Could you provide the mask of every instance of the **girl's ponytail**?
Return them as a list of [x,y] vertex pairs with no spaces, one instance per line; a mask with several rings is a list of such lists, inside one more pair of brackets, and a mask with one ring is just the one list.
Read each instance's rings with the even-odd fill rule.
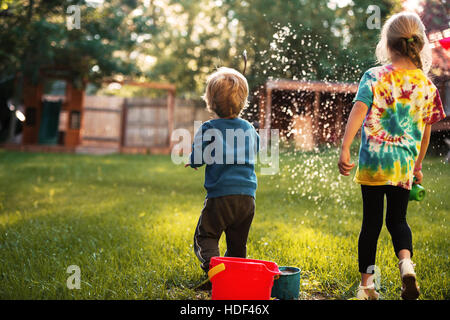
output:
[[388,39],[388,46],[402,56],[408,57],[419,69],[423,69],[423,66],[421,56],[421,52],[424,46],[424,42],[420,37],[416,35],[412,35],[412,36],[408,38],[404,37],[398,38],[392,38]]
[[389,18],[384,25],[381,32],[381,37],[376,49],[376,53],[378,61],[383,64],[392,62],[392,57],[397,56],[407,57],[419,68],[423,70],[425,74],[430,70],[432,58],[431,53],[431,49],[425,32],[425,28],[418,15],[410,12],[401,12]]

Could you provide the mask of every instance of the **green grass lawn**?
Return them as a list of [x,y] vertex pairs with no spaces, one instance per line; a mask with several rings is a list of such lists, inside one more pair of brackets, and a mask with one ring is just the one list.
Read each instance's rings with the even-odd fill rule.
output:
[[[193,233],[204,201],[203,172],[173,165],[169,156],[118,155],[98,156],[59,154],[37,154],[0,151],[0,299],[209,299],[206,292],[191,290],[192,286],[202,280],[203,275],[192,249]],[[332,150],[317,154],[288,153],[282,156],[279,175],[268,176],[258,175],[257,207],[248,242],[248,257],[273,261],[280,265],[296,266],[302,269],[301,298],[349,299],[354,296],[359,280],[357,261],[357,242],[362,216],[360,190],[351,178],[339,176],[336,168],[337,152]],[[413,233],[414,260],[422,293],[421,299],[449,299],[449,220],[450,167],[437,158],[428,158],[424,166],[424,186],[428,192],[424,202],[410,202],[408,220]],[[384,226],[378,243],[377,264],[381,270],[381,294],[384,299],[400,299],[400,282],[398,269],[389,234]],[[81,272],[81,290],[68,290],[66,268],[71,265],[79,265]],[[225,240],[221,238],[221,252],[225,252]]]

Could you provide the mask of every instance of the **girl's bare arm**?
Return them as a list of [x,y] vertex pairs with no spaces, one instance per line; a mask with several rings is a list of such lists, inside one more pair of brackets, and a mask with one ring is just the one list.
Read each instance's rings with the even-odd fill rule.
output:
[[426,124],[425,128],[421,143],[421,147],[420,152],[415,162],[414,175],[416,177],[416,181],[415,182],[419,184],[421,183],[423,178],[422,170],[422,166],[423,158],[424,160],[429,145],[431,133],[431,124]]
[[364,103],[360,101],[356,101],[349,116],[346,127],[342,144],[341,153],[340,158],[338,164],[339,170],[342,175],[348,176],[350,174],[350,170],[356,165],[354,163],[350,163],[350,147],[359,129],[360,129],[368,110],[368,106]]
[[429,145],[431,133],[431,125],[427,124],[425,127],[425,128],[421,143],[421,147],[420,152],[416,160],[416,168],[417,166],[417,165],[421,165],[423,160],[424,159]]

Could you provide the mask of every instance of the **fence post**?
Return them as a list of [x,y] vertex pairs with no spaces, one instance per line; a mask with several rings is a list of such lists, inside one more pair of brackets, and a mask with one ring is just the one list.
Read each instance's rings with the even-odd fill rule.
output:
[[168,106],[168,142],[169,150],[171,150],[173,142],[171,140],[171,136],[174,129],[174,116],[175,90],[168,90],[167,104]]
[[128,106],[127,108],[128,102],[128,98],[125,98],[122,107],[121,127],[120,147],[121,152],[123,151],[121,150],[125,147],[126,141],[126,128],[127,118]]

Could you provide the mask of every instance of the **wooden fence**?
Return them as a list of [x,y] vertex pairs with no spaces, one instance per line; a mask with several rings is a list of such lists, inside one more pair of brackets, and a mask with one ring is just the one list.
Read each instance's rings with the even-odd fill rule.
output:
[[[79,152],[102,152],[153,153],[167,153],[170,148],[170,137],[171,133],[167,103],[167,99],[139,98],[141,97],[129,98],[102,96],[85,96],[84,116],[81,134],[81,144],[78,148]],[[211,116],[205,109],[201,101],[181,99],[175,99],[175,104],[172,127],[176,129],[181,128],[187,129],[193,136],[194,121],[207,121]]]
[[124,98],[118,97],[92,96],[86,96],[85,99],[84,113],[82,122],[81,139],[81,148],[88,149],[111,149],[111,151],[119,151],[121,143],[121,131],[122,113]]

